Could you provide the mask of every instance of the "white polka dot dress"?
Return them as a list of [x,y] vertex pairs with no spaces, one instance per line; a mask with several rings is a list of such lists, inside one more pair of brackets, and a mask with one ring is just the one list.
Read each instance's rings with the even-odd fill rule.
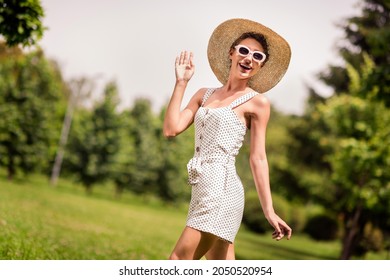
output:
[[211,233],[232,244],[241,224],[244,207],[244,189],[235,167],[235,158],[241,148],[247,129],[237,116],[233,109],[251,99],[259,93],[253,91],[244,95],[232,102],[229,106],[218,108],[211,108],[203,107],[206,101],[216,89],[208,89],[203,97],[202,104],[195,116],[195,150],[193,158],[187,163],[188,175],[188,182],[192,187],[191,200],[186,225],[197,230]]

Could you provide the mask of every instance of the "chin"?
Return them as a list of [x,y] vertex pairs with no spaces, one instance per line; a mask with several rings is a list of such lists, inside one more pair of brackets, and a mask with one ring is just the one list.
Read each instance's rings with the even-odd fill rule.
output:
[[239,77],[249,78],[250,76],[250,74],[248,73],[242,73],[242,71],[239,75],[241,76]]

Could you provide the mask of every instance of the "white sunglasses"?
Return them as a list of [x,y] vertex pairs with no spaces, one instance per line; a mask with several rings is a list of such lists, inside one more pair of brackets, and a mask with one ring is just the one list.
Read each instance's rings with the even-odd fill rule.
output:
[[245,56],[251,55],[253,59],[259,63],[263,62],[266,58],[266,56],[263,52],[257,51],[251,51],[247,46],[241,45],[236,45],[235,48],[240,56],[247,57]]

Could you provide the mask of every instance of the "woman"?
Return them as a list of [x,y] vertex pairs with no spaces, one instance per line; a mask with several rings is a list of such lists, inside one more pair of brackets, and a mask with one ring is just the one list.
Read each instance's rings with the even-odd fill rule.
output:
[[242,220],[244,205],[244,190],[235,168],[235,157],[238,153],[247,130],[250,129],[250,166],[264,215],[274,229],[273,238],[280,241],[285,235],[290,240],[292,229],[275,212],[273,207],[270,187],[267,158],[265,148],[266,129],[270,112],[270,104],[267,98],[259,93],[264,93],[278,83],[287,69],[291,54],[288,43],[275,32],[256,22],[244,19],[232,19],[220,24],[214,31],[208,44],[208,57],[211,68],[223,86],[215,89],[201,89],[196,92],[184,109],[180,110],[182,99],[187,85],[194,73],[195,68],[192,52],[183,51],[176,59],[175,64],[176,82],[172,96],[168,105],[164,122],[164,136],[169,137],[177,136],[195,122],[195,151],[194,156],[187,165],[190,184],[192,188],[191,200],[186,225],[169,259],[199,259],[204,256],[208,259],[235,259],[234,240]]

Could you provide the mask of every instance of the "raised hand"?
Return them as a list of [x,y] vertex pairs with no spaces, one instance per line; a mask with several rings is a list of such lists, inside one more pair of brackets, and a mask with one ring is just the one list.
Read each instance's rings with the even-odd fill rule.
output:
[[175,64],[175,72],[177,81],[189,81],[194,73],[195,67],[194,63],[193,62],[193,53],[191,52],[186,51],[182,51],[180,55],[176,57]]

